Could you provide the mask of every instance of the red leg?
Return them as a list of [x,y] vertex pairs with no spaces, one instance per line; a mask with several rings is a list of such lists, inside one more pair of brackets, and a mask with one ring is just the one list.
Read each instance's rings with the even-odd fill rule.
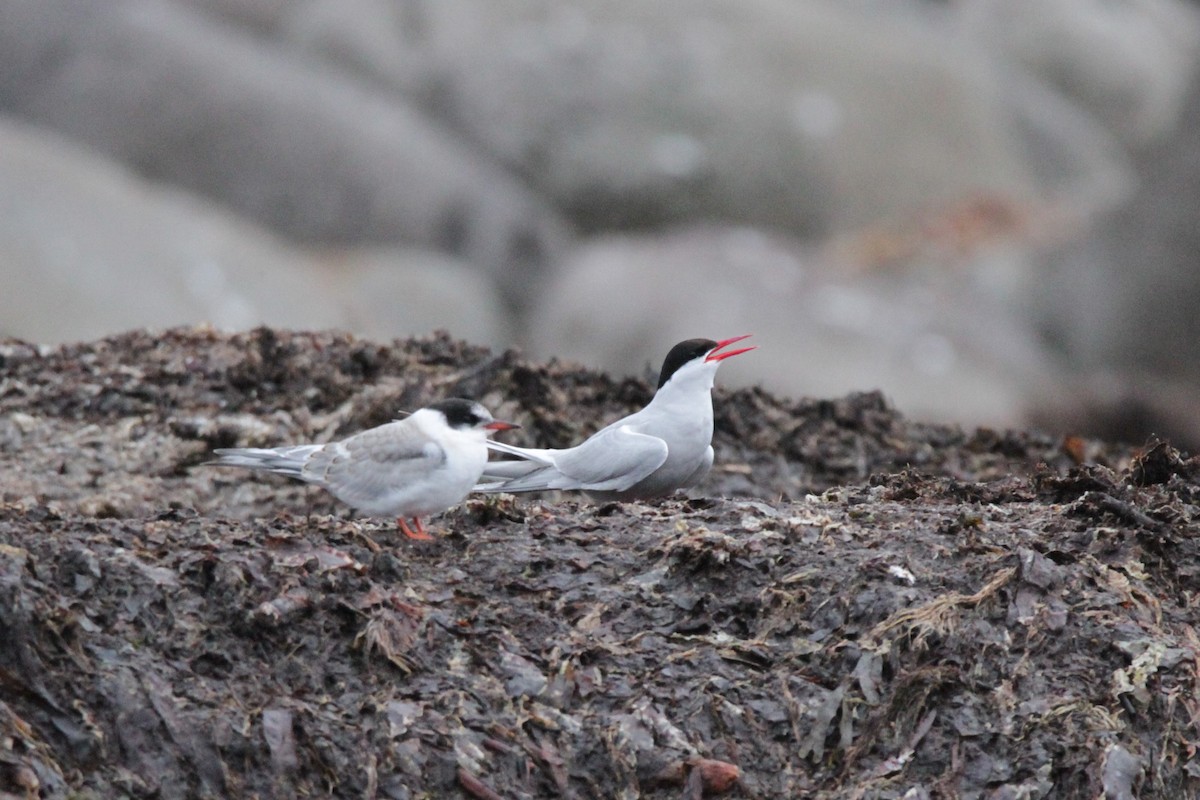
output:
[[411,519],[416,529],[415,531],[408,526],[403,518],[398,518],[397,523],[402,533],[408,538],[414,540],[426,541],[434,539],[425,530],[419,518],[415,517]]

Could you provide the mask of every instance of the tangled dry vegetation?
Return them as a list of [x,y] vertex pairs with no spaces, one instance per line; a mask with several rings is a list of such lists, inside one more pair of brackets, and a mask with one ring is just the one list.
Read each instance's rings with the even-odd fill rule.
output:
[[175,330],[47,350],[12,341],[0,345],[0,787],[4,797],[612,797],[1177,798],[1199,794],[1200,644],[1196,631],[1200,462],[1158,442],[1136,452],[1095,441],[913,424],[872,393],[833,400],[783,400],[757,390],[716,393],[718,467],[700,492],[659,503],[588,505],[570,497],[476,499],[440,518],[441,537],[430,545],[401,540],[387,521],[352,519],[320,493],[284,481],[198,467],[213,447],[330,438],[379,423],[439,396],[468,395],[525,424],[525,440],[564,445],[647,400],[650,386],[560,364],[533,364],[437,338],[382,345],[333,334]]

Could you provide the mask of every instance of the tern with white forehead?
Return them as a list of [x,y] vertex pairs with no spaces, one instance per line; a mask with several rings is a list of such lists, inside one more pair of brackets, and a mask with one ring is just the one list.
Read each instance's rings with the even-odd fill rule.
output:
[[553,490],[583,490],[596,499],[643,499],[661,496],[696,485],[708,472],[715,458],[712,446],[713,416],[711,392],[719,366],[725,359],[756,349],[752,346],[729,350],[725,349],[749,337],[745,335],[723,340],[689,339],[674,346],[664,360],[656,393],[643,409],[612,423],[575,447],[560,449],[525,448],[489,441],[487,447],[514,458],[488,462],[476,491],[514,493]]
[[218,459],[209,464],[269,471],[320,486],[348,505],[369,516],[395,516],[400,529],[408,538],[430,540],[420,517],[442,512],[463,500],[479,479],[488,457],[488,435],[520,426],[494,419],[489,411],[478,403],[463,399],[449,399],[424,407],[406,418],[361,432],[343,440],[324,444],[306,444],[273,448],[215,449]]

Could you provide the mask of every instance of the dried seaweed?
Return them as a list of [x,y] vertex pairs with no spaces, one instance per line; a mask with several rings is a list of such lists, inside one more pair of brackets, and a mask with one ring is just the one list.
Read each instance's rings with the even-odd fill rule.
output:
[[911,423],[873,393],[828,400],[782,400],[759,390],[717,393],[717,468],[694,498],[595,506],[572,497],[474,499],[440,519],[435,543],[405,542],[387,520],[359,520],[300,485],[197,467],[212,447],[340,436],[446,394],[472,394],[546,444],[566,444],[646,399],[650,387],[562,364],[536,365],[438,337],[381,345],[334,334],[179,330],[48,349],[0,343],[0,792],[17,797],[710,797],[1182,797],[1199,795],[1200,713],[1200,490],[1196,460],[1160,441],[1136,452],[1105,443]]

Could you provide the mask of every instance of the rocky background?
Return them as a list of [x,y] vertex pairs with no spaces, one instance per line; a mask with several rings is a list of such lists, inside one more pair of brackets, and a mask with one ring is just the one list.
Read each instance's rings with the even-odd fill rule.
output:
[[755,332],[760,351],[722,370],[725,381],[818,398],[879,388],[911,417],[996,426],[1033,424],[1142,442],[1153,431],[1186,445],[1200,445],[1200,330],[1196,211],[1200,182],[1200,15],[1183,0],[997,0],[925,1],[697,0],[685,8],[627,0],[587,4],[526,0],[2,0],[0,24],[0,333],[39,342],[78,341],[125,329],[207,321],[227,330],[265,323],[296,329],[342,328],[383,340],[443,328],[470,341],[641,375],[676,339]]

